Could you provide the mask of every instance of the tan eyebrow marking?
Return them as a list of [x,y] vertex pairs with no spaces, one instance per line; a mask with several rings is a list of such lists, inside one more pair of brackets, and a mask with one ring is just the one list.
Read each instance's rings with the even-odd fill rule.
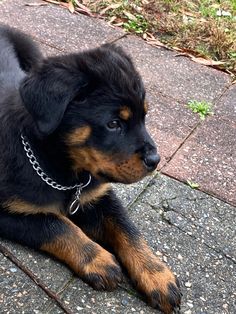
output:
[[119,113],[119,117],[124,120],[129,120],[127,119],[131,118],[132,114],[131,110],[127,106],[123,106],[123,108],[122,106]]
[[145,114],[147,114],[149,106],[148,102],[146,100],[144,103],[144,110]]

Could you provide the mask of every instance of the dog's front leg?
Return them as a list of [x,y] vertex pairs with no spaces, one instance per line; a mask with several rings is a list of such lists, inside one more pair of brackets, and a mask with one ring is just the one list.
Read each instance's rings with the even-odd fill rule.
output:
[[94,288],[98,290],[112,290],[116,288],[121,279],[121,271],[114,256],[108,252],[99,245],[87,237],[80,228],[73,224],[70,220],[63,216],[48,214],[38,214],[32,215],[12,214],[0,211],[0,236],[17,242],[35,249],[39,249],[51,254],[67,264],[82,279]]
[[83,211],[72,217],[73,221],[80,226],[88,234],[97,240],[109,245],[114,251],[116,255],[126,269],[133,282],[137,286],[138,290],[144,294],[149,304],[155,308],[161,309],[165,313],[172,313],[174,309],[179,308],[181,296],[178,281],[175,276],[164,263],[163,263],[153,254],[137,229],[127,216],[126,212],[112,191],[107,195],[103,196],[93,207],[89,207]]

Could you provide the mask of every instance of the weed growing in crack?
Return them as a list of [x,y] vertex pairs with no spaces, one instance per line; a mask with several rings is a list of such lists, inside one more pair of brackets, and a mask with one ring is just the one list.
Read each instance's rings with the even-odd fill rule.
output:
[[205,101],[200,101],[192,100],[187,103],[188,108],[192,110],[192,112],[197,113],[198,113],[201,120],[203,120],[207,117],[206,116],[214,114],[213,113],[212,108],[212,104],[209,103]]

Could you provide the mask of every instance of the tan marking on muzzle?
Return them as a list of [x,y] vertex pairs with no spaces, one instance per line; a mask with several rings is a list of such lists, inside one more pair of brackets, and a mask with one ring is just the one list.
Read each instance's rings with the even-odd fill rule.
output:
[[84,170],[88,171],[93,175],[99,179],[99,172],[106,174],[110,176],[118,182],[127,183],[132,183],[137,181],[141,179],[146,175],[147,175],[147,171],[139,155],[135,154],[130,157],[126,159],[123,157],[116,155],[108,155],[93,148],[87,147],[70,147],[69,152],[70,156],[73,161],[73,167],[74,171],[79,172]]

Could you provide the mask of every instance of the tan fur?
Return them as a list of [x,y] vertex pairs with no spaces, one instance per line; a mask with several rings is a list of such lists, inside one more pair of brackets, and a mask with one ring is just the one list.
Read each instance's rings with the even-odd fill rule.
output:
[[[110,265],[110,266],[115,265],[115,263],[112,255],[96,243],[90,240],[83,232],[80,228],[75,225],[67,218],[63,216],[57,216],[68,226],[68,230],[62,235],[56,237],[52,242],[46,243],[41,246],[41,250],[42,250],[53,255],[70,266],[72,270],[79,274],[83,276],[92,273],[96,273],[102,276],[106,276],[106,267]],[[90,260],[87,263],[85,254],[88,253],[83,251],[83,247],[87,245],[92,245],[92,246],[96,252],[95,256],[92,255]]]
[[148,103],[146,100],[144,103],[144,111],[146,115],[148,111],[148,106],[149,108]]
[[110,188],[110,184],[102,184],[97,187],[98,188],[93,189],[90,191],[86,192],[86,191],[81,194],[80,200],[80,204],[83,205],[90,203],[93,203],[97,201],[102,197],[108,192]]
[[19,199],[13,199],[6,202],[3,205],[9,212],[14,213],[27,214],[25,215],[32,214],[36,214],[40,213],[47,214],[51,213],[54,214],[60,214],[61,204],[58,203],[50,205],[44,206],[40,206],[33,204],[27,202]]
[[153,291],[159,291],[162,301],[162,308],[166,309],[166,313],[171,310],[171,308],[165,297],[168,293],[168,284],[172,282],[175,286],[175,277],[165,264],[158,259],[151,251],[146,243],[143,239],[138,239],[135,241],[130,240],[126,234],[113,223],[112,219],[108,219],[105,223],[106,233],[109,234],[109,239],[107,239],[115,250],[123,264],[124,265],[133,281],[137,283],[138,289],[150,297]]
[[135,182],[144,177],[148,173],[142,162],[138,154],[134,154],[128,159],[124,160],[119,156],[110,156],[97,150],[93,148],[85,147],[80,148],[74,147],[69,147],[69,153],[71,158],[74,162],[73,167],[75,171],[79,172],[83,170],[89,171],[93,175],[98,178],[98,172],[104,172],[115,178],[119,181],[125,183],[131,183]]
[[119,113],[119,117],[124,120],[127,120],[131,118],[132,117],[132,113],[130,109],[131,108],[126,107],[128,106],[123,106],[120,111]]
[[84,126],[76,129],[67,136],[66,141],[69,145],[83,144],[89,137],[92,131],[90,126]]
[[81,258],[81,251],[84,244],[92,242],[85,234],[84,234],[80,228],[75,225],[67,218],[63,216],[58,216],[58,218],[62,220],[68,227],[68,231],[64,234],[60,236],[58,236],[52,241],[48,243],[43,244],[40,249],[46,252],[51,254],[67,264],[76,272],[79,273],[81,270],[81,264],[80,266]]

